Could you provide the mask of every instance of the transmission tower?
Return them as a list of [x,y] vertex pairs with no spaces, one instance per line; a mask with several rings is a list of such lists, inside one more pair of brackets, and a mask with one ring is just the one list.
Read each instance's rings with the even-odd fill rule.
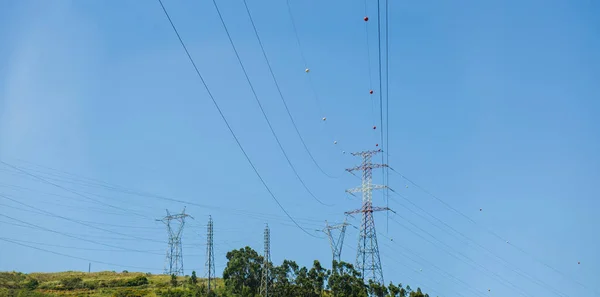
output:
[[166,211],[167,214],[164,218],[156,220],[163,222],[167,227],[169,237],[167,253],[166,252],[165,274],[184,275],[183,264],[183,257],[181,240],[186,217],[194,218],[185,213],[185,206],[181,214],[170,215],[168,208]]
[[207,227],[207,245],[206,258],[207,256],[206,264],[208,288],[208,292],[212,291],[211,290],[211,284],[212,280],[215,276],[214,250],[213,245],[213,221],[210,215]]
[[374,164],[371,162],[372,156],[382,151],[380,150],[367,151],[352,153],[353,156],[359,156],[363,159],[361,165],[345,170],[351,173],[358,171],[362,171],[362,183],[361,187],[345,190],[350,194],[362,192],[362,207],[357,210],[346,212],[347,215],[361,213],[362,215],[357,253],[356,266],[357,270],[361,272],[363,280],[370,280],[379,284],[384,284],[383,274],[379,252],[377,240],[375,224],[373,214],[376,211],[386,211],[390,209],[386,207],[373,207],[372,198],[372,191],[376,189],[386,189],[385,185],[372,185],[372,170],[376,168],[388,167],[386,164]]
[[[341,255],[346,228],[349,224],[344,219],[344,223],[334,225],[330,225],[325,220],[326,226],[322,231],[327,234],[330,244],[334,261],[341,262]],[[333,230],[340,230],[340,232],[336,239],[332,233]]]
[[270,230],[267,224],[264,230],[264,252],[261,283],[260,291],[260,295],[264,297],[268,297],[269,295],[270,270]]

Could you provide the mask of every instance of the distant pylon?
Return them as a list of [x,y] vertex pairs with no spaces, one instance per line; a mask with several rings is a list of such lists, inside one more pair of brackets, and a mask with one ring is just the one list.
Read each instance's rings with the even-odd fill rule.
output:
[[[344,219],[344,223],[333,225],[329,225],[326,220],[326,226],[322,231],[327,234],[330,244],[333,258],[331,260],[339,262],[341,261],[341,255],[346,228],[349,224]],[[332,230],[340,230],[340,232],[336,239],[332,233]]]
[[264,251],[263,260],[262,275],[261,280],[260,295],[264,297],[269,297],[269,284],[271,276],[270,273],[270,230],[267,224],[264,230]]
[[212,289],[211,284],[212,280],[215,276],[214,250],[213,239],[213,221],[210,215],[207,227],[207,249],[206,254],[207,260],[206,258],[207,281],[208,285],[207,287],[209,293]]
[[354,156],[358,156],[362,157],[362,161],[361,165],[345,170],[351,173],[354,171],[362,171],[362,183],[361,187],[345,191],[351,194],[358,192],[362,192],[362,209],[346,212],[347,215],[362,213],[358,248],[357,251],[356,268],[362,274],[363,280],[369,280],[379,284],[384,284],[383,274],[378,246],[373,212],[378,211],[390,210],[386,207],[373,207],[372,202],[372,190],[377,189],[383,189],[387,186],[372,184],[372,169],[377,168],[387,167],[387,164],[373,164],[371,161],[373,155],[382,151],[381,150],[365,151],[351,154]]
[[[161,219],[157,219],[157,221],[162,221],[167,227],[168,234],[169,236],[168,247],[166,255],[165,274],[184,275],[183,264],[183,257],[181,240],[186,217],[194,218],[185,213],[185,206],[181,214],[170,215],[168,208],[166,211],[168,215]],[[179,224],[172,224],[171,221],[175,221]]]

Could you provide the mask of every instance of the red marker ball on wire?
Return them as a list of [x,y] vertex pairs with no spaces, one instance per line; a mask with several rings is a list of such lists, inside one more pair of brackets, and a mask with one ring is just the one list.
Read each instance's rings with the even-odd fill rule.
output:
[[372,94],[375,92],[372,90],[370,90],[369,93]]
[[374,131],[376,128],[376,126],[373,126]]
[[369,20],[368,16],[365,16],[364,19],[365,22]]

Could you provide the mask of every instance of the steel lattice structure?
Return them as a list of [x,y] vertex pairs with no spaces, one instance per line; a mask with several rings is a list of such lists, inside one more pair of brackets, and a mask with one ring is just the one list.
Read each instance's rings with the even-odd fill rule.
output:
[[212,289],[211,284],[212,280],[215,276],[214,250],[213,231],[213,221],[210,215],[207,227],[207,244],[206,259],[207,283],[207,289],[209,293]]
[[385,185],[372,185],[372,170],[376,168],[388,167],[386,164],[372,164],[372,156],[382,151],[381,150],[367,151],[352,153],[353,156],[359,156],[363,159],[361,165],[345,170],[351,173],[354,171],[362,171],[362,187],[346,190],[350,194],[362,192],[362,208],[345,213],[349,215],[360,213],[362,214],[359,239],[356,262],[356,268],[362,274],[363,280],[372,281],[379,284],[384,284],[383,274],[377,240],[376,231],[373,213],[377,211],[386,211],[390,209],[386,207],[373,207],[372,198],[372,191],[376,189],[386,189]]
[[[190,215],[185,213],[185,207],[181,214],[170,215],[168,208],[166,211],[167,214],[164,218],[156,220],[163,222],[167,226],[168,236],[169,234],[168,248],[166,253],[165,274],[184,275],[182,245],[181,240],[186,218],[189,217],[193,219]],[[173,224],[172,221],[174,221],[178,224]]]
[[271,279],[270,270],[270,230],[267,224],[264,230],[264,249],[263,262],[261,282],[260,293],[261,296],[268,297],[269,295],[270,277]]
[[[332,256],[333,256],[332,260],[339,262],[341,261],[341,255],[346,228],[349,224],[345,221],[343,223],[334,225],[329,225],[326,220],[326,227],[322,230],[328,237],[332,251]],[[340,232],[336,239],[333,234],[332,230],[340,230]]]

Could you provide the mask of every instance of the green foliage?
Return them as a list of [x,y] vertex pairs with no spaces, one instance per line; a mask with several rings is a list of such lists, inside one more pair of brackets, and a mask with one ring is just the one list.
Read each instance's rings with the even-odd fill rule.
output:
[[83,288],[83,283],[81,278],[79,277],[67,277],[69,278],[62,279],[60,282],[62,286],[61,289],[66,290],[72,290],[80,288]]
[[196,272],[194,271],[192,271],[192,273],[191,277],[189,281],[190,281],[190,284],[195,285],[197,284],[197,279]]
[[[67,272],[23,274],[14,272],[0,273],[0,297],[48,297],[52,296],[127,297],[140,297],[144,296],[171,297],[259,297],[263,264],[263,256],[248,247],[231,251],[227,255],[228,262],[223,274],[223,279],[216,279],[211,285],[211,292],[208,292],[204,282],[198,278],[195,271],[189,276],[179,278],[175,275],[156,275],[132,272],[120,273],[108,272],[86,273],[71,271]],[[331,271],[323,267],[319,261],[314,261],[311,267],[303,267],[290,260],[284,260],[280,267],[268,262],[270,271],[269,288],[269,295],[273,297],[365,297],[369,296],[386,297],[430,297],[418,288],[414,291],[408,286],[390,284],[386,286],[370,282],[365,284],[360,273],[350,264],[342,262],[334,262]]]
[[147,290],[142,290],[130,288],[121,288],[123,289],[119,289],[113,293],[112,297],[144,297],[149,295],[151,293]]
[[362,280],[360,273],[354,269],[353,265],[343,262],[339,262],[334,261],[331,275],[329,278],[328,286],[331,292],[334,297],[367,297],[367,288]]
[[177,278],[175,274],[172,274],[171,277],[170,283],[172,287],[176,287],[178,283],[177,280]]
[[34,290],[39,286],[39,282],[38,280],[34,278],[31,278],[29,279],[23,283],[22,287],[29,290]]
[[260,282],[262,270],[261,264],[263,261],[263,257],[249,247],[238,250],[234,250],[227,253],[226,257],[228,261],[227,265],[223,273],[223,278],[227,287],[232,293],[244,296],[254,296],[258,293],[260,286]]

